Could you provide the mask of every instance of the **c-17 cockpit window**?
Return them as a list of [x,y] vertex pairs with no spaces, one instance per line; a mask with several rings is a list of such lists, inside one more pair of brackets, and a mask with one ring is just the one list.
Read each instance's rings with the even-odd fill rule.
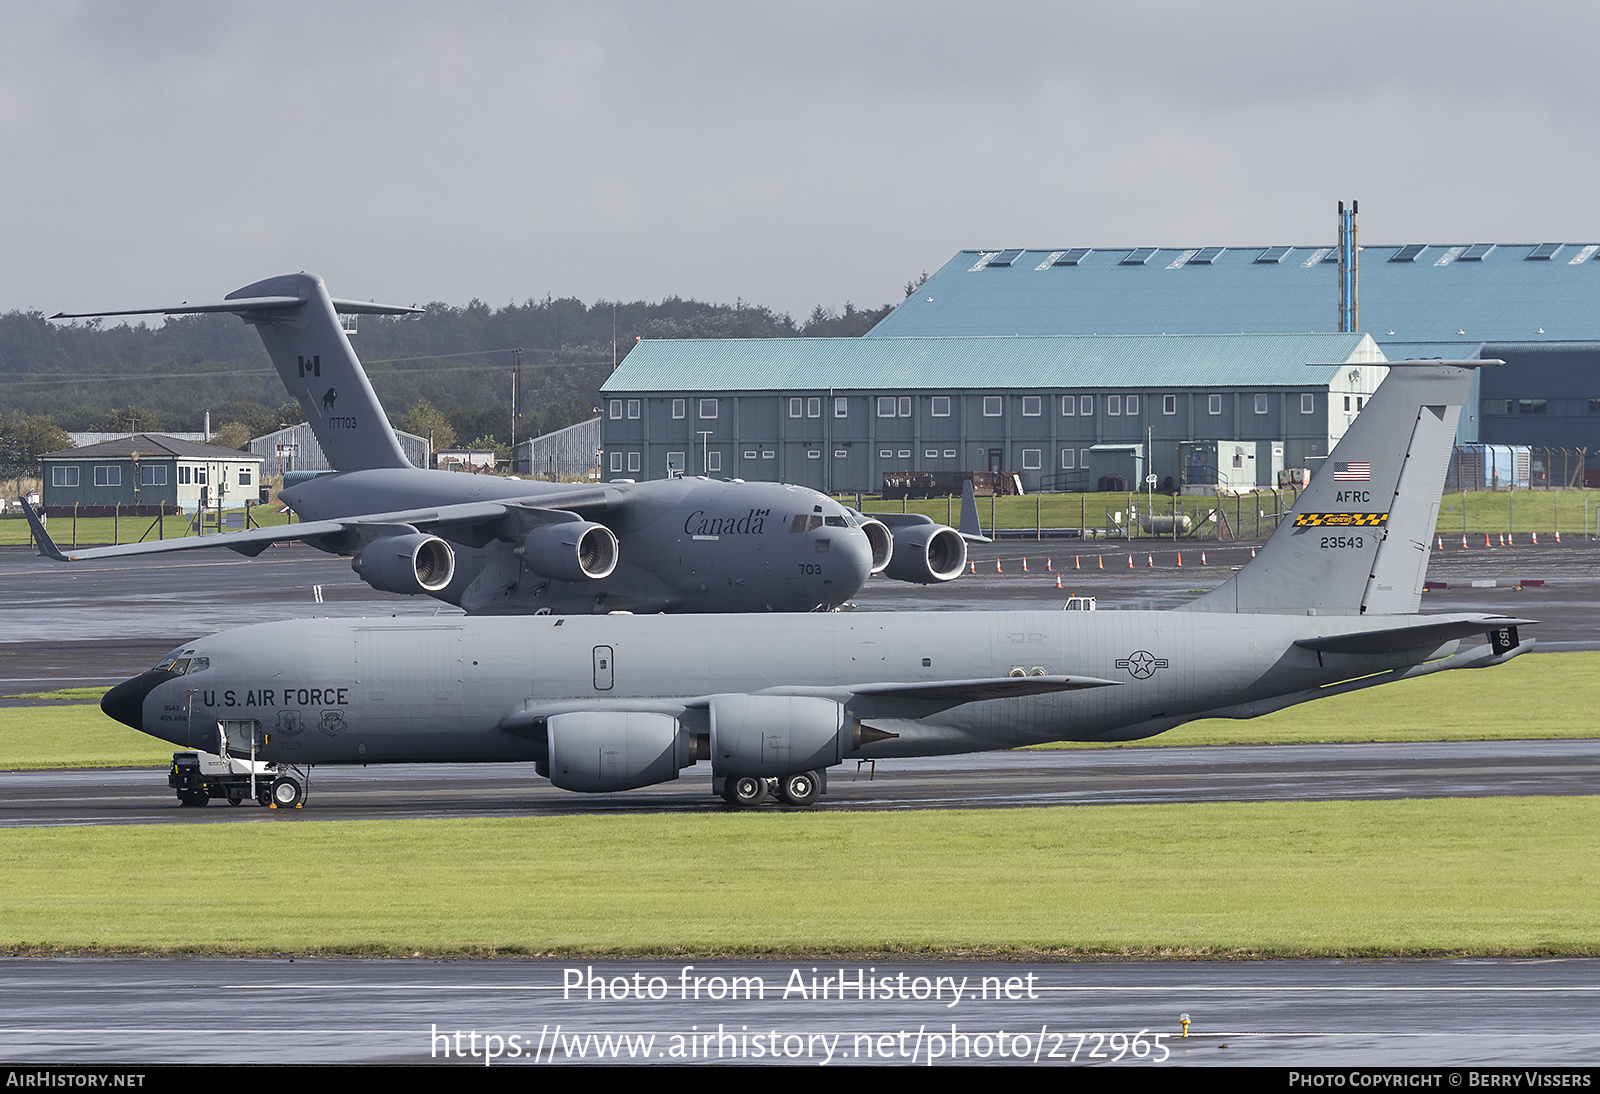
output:
[[808,531],[822,526],[824,518],[818,515],[798,514],[792,519],[789,530],[792,533]]
[[849,526],[845,517],[841,515],[839,516],[828,516],[825,520],[826,525],[830,527],[847,527]]

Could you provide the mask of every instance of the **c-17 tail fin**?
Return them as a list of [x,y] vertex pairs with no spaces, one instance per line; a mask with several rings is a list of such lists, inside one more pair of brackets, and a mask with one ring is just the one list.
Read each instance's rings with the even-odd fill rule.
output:
[[51,319],[151,314],[166,315],[231,312],[255,326],[287,390],[299,401],[331,467],[341,471],[410,467],[408,462],[363,369],[339,323],[338,314],[417,314],[421,309],[332,299],[320,277],[302,273],[271,278],[243,287],[221,301],[161,308],[81,313],[58,313]]
[[1328,615],[1409,614],[1418,610],[1443,486],[1460,412],[1470,397],[1473,369],[1502,362],[1429,360],[1390,362],[1390,372],[1256,557],[1221,587],[1182,607],[1190,611]]

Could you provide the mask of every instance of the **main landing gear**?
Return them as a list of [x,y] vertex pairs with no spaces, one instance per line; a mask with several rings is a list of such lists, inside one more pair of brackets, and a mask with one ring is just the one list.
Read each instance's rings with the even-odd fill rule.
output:
[[773,778],[750,776],[729,777],[724,780],[721,795],[729,804],[744,808],[757,806],[773,795],[786,805],[798,807],[810,806],[816,802],[823,790],[823,777],[820,771],[806,771]]

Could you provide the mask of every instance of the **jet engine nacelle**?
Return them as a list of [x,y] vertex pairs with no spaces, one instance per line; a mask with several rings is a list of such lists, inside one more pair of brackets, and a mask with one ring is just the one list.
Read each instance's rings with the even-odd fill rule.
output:
[[872,564],[870,572],[874,575],[881,573],[890,563],[894,548],[894,540],[890,529],[882,522],[870,517],[860,516],[859,523],[862,530],[867,536],[872,552]]
[[931,523],[898,524],[892,528],[893,554],[884,570],[885,576],[902,581],[924,584],[948,582],[959,576],[966,567],[967,559],[966,543],[959,533],[947,526]]
[[557,580],[578,582],[603,579],[611,575],[619,559],[619,542],[609,528],[592,522],[567,521],[540,525],[529,531],[515,552],[526,567],[541,576]]
[[380,590],[404,594],[432,594],[444,589],[454,576],[455,556],[448,543],[438,537],[420,533],[382,537],[367,544],[352,560],[352,568],[370,585]]
[[581,792],[608,792],[628,790],[677,779],[681,768],[695,764],[693,736],[672,716],[655,712],[587,711],[552,715],[547,721],[548,767],[542,771],[557,788]]
[[843,706],[833,700],[817,697],[795,696],[729,695],[714,697],[710,703],[710,734],[714,773],[723,776],[779,777],[793,773],[819,769],[839,763],[855,744]]

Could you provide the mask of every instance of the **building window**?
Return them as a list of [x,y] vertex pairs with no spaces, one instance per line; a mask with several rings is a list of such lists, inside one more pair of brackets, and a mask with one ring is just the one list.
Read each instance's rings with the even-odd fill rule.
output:
[[1022,412],[1024,416],[1040,416],[1042,413],[1042,397],[1038,396],[1024,396],[1022,402]]
[[94,471],[94,486],[99,487],[121,487],[121,468],[117,466],[95,466]]
[[744,450],[742,454],[744,460],[756,460],[758,457],[758,452],[755,450]]
[[1301,403],[1300,412],[1304,415],[1309,415],[1315,413],[1315,396],[1311,393],[1303,393],[1301,396]]
[[722,468],[721,451],[710,451],[706,453],[707,472],[721,472]]
[[191,483],[192,479],[192,469],[188,466],[180,466],[177,468],[178,476],[178,485],[187,485]]
[[1164,415],[1175,415],[1177,412],[1177,397],[1173,394],[1167,394],[1162,397],[1162,407]]
[[610,455],[610,471],[614,473],[621,473],[623,469],[623,453],[614,451]]
[[1071,448],[1066,448],[1061,450],[1061,470],[1074,470],[1076,465],[1075,458],[1075,450]]
[[803,417],[803,406],[804,400],[798,397],[794,397],[789,399],[789,417],[797,419]]
[[631,473],[636,473],[640,471],[641,467],[641,454],[638,452],[628,452],[628,471]]
[[983,400],[983,415],[987,417],[997,417],[1002,416],[1003,401],[1001,396],[985,396]]
[[1345,412],[1349,412],[1351,409],[1351,397],[1347,395],[1343,397],[1343,408]]
[[52,486],[63,488],[74,488],[80,485],[80,469],[76,466],[57,466],[52,469]]
[[631,399],[627,401],[627,417],[630,419],[639,419],[641,416],[641,401],[637,399]]
[[1522,399],[1518,401],[1518,412],[1522,414],[1545,414],[1547,409],[1547,401],[1543,399]]
[[896,401],[895,397],[878,397],[877,402],[877,416],[880,418],[891,418],[896,416]]
[[1125,397],[1125,411],[1128,416],[1137,416],[1139,413],[1139,396],[1135,394],[1130,394]]
[[1022,453],[1022,462],[1023,470],[1040,470],[1042,466],[1042,449],[1023,448]]
[[948,459],[953,459],[957,457],[957,450],[953,449],[946,449],[943,453],[943,458]]
[[912,454],[910,450],[899,450],[897,454],[897,458],[902,459],[910,459]]
[[666,465],[669,478],[681,477],[684,473],[685,467],[685,453],[668,451],[666,455]]
[[951,399],[947,396],[936,396],[931,398],[930,405],[930,412],[932,417],[946,417],[951,416]]
[[834,413],[836,418],[848,418],[848,399],[843,397],[837,397],[835,401]]
[[672,400],[672,419],[684,419],[686,416],[686,400],[680,398]]
[[1075,416],[1077,399],[1074,396],[1068,395],[1061,398],[1061,414],[1064,416]]
[[842,449],[836,449],[833,454],[835,459],[847,459],[849,455],[848,450]]
[[1105,411],[1107,416],[1120,416],[1122,411],[1122,404],[1121,397],[1115,394],[1106,396],[1106,409]]
[[[168,481],[167,467],[163,465],[146,465],[141,468],[141,486],[166,486]],[[242,485],[248,485],[247,481]]]
[[1268,396],[1265,394],[1255,394],[1254,405],[1254,413],[1257,415],[1266,415],[1268,412]]
[[926,449],[924,455],[924,459],[937,459],[939,456],[939,450],[935,449]]
[[194,468],[194,483],[200,485],[206,485],[208,481],[208,469],[203,466]]
[[821,414],[821,399],[817,397],[807,399],[807,417],[812,418],[820,418]]
[[1079,450],[1079,470],[1088,470],[1089,466],[1089,449],[1085,448]]
[[252,485],[252,472],[251,468],[245,467],[240,467],[238,471],[238,485],[245,487]]
[[893,450],[885,449],[879,452],[880,459],[893,459]]
[[1208,396],[1208,412],[1212,415],[1220,415],[1222,412],[1222,396],[1219,394],[1212,394]]
[[702,419],[716,419],[718,410],[718,400],[714,398],[706,399],[699,399],[699,417]]
[[900,397],[898,402],[899,406],[899,415],[903,417],[912,417],[912,397]]
[[1092,416],[1094,412],[1094,397],[1090,395],[1084,395],[1079,400],[1079,412],[1081,416]]
[[614,399],[609,401],[609,417],[613,420],[621,420],[623,416],[623,401],[620,399]]
[[807,450],[807,459],[820,459],[821,455],[820,450]]
[[775,451],[763,451],[760,457],[764,460],[771,460],[775,459]]

